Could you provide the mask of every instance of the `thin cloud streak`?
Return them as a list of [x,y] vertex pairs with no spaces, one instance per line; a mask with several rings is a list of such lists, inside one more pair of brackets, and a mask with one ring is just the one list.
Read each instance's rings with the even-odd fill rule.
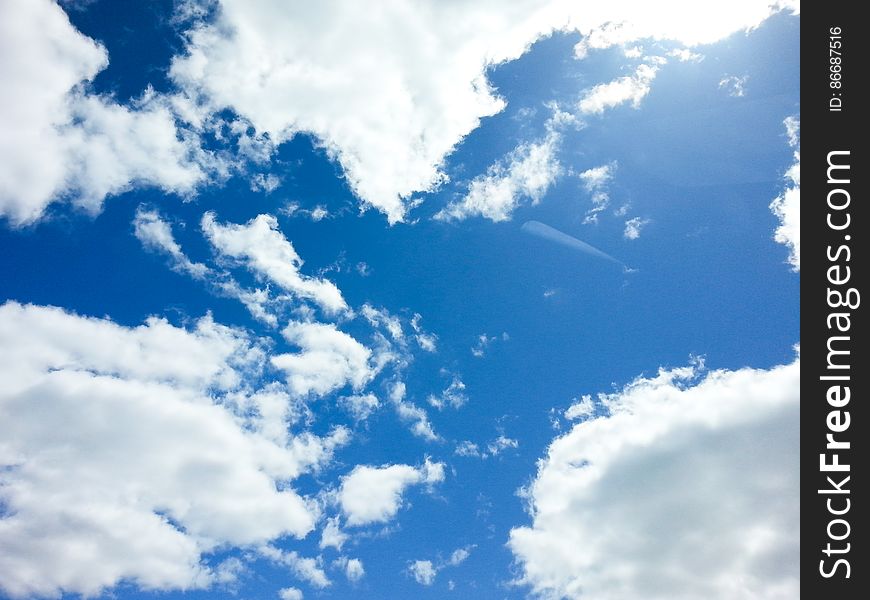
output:
[[522,225],[521,229],[525,232],[573,249],[577,250],[581,252],[619,265],[625,269],[629,269],[623,262],[607,254],[593,246],[579,239],[564,233],[550,226],[537,221],[532,220],[527,222]]

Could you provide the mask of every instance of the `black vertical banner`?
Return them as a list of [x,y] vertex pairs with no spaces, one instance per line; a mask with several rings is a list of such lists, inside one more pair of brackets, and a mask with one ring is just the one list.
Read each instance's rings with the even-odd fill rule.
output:
[[870,361],[867,357],[870,346],[863,303],[870,302],[870,296],[863,296],[868,265],[865,237],[870,236],[870,216],[867,209],[867,142],[863,115],[868,109],[866,22],[859,16],[860,3],[818,3],[805,3],[801,18],[801,204],[802,242],[801,289],[801,585],[804,598],[845,600],[869,598],[870,567],[866,557],[870,536],[865,528],[868,509],[868,475],[866,465],[870,435],[867,410]]

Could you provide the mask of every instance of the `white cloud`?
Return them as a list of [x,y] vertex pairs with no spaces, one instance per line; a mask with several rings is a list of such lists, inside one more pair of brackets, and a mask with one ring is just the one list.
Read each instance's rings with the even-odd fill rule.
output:
[[433,427],[425,410],[411,402],[405,401],[399,401],[394,404],[398,415],[402,421],[410,423],[411,427],[411,432],[415,435],[430,441],[436,441],[440,439],[435,432]]
[[364,421],[376,410],[380,407],[380,403],[377,397],[371,393],[341,397],[337,403],[351,414],[356,421]]
[[693,52],[687,48],[677,48],[679,49],[674,49],[668,52],[668,56],[675,58],[681,62],[701,62],[705,57],[701,54]]
[[265,194],[269,194],[274,191],[280,186],[281,182],[280,178],[272,174],[265,175],[267,174],[258,173],[251,178],[250,185],[252,191],[257,192],[264,192]]
[[743,76],[726,76],[719,82],[718,87],[726,91],[732,97],[744,97],[746,93],[746,85],[749,78],[747,74]]
[[473,546],[468,547],[460,548],[454,551],[446,563],[447,566],[457,566],[466,560],[470,556],[471,550]]
[[774,10],[765,3],[746,0],[700,7],[688,0],[678,0],[665,7],[632,0],[579,4],[562,0],[518,0],[508,3],[491,0],[459,7],[438,2],[413,3],[397,2],[376,11],[351,0],[336,0],[304,8],[282,9],[269,0],[222,0],[215,23],[201,24],[188,33],[187,54],[174,58],[170,76],[189,96],[203,99],[215,111],[229,106],[278,143],[300,132],[311,133],[344,170],[349,184],[366,205],[382,210],[392,223],[404,219],[412,193],[435,189],[445,178],[440,169],[447,154],[486,117],[500,112],[505,103],[495,96],[486,78],[487,68],[520,57],[532,43],[556,30],[577,30],[587,37],[609,27],[614,33],[603,36],[597,47],[606,47],[615,35],[620,44],[647,37],[680,40],[685,46],[713,42],[733,32],[758,25]]
[[312,392],[318,395],[323,395],[349,384],[356,390],[362,388],[376,373],[370,362],[372,352],[348,334],[338,330],[334,324],[309,322],[291,321],[282,332],[287,341],[299,347],[301,352],[276,355],[271,358],[272,364],[286,373],[288,383],[295,394],[304,395]]
[[639,108],[641,101],[650,91],[652,82],[657,74],[658,66],[650,64],[640,64],[633,75],[621,77],[610,82],[597,85],[587,91],[580,101],[578,106],[581,113],[586,114],[600,114],[609,109],[630,102],[633,108]]
[[188,275],[209,285],[217,294],[235,299],[242,303],[255,319],[272,326],[277,326],[276,309],[282,305],[284,298],[272,298],[267,289],[246,290],[225,270],[210,267],[202,263],[192,261],[183,251],[173,235],[171,225],[155,210],[140,206],[133,221],[134,233],[145,248],[164,254],[168,257],[170,266],[174,271]]
[[294,248],[291,242],[284,237],[274,216],[268,215],[259,215],[244,225],[234,224],[223,225],[217,222],[212,212],[204,214],[202,221],[202,230],[210,242],[221,255],[240,261],[254,273],[275,283],[286,291],[299,297],[313,301],[329,314],[334,314],[347,310],[347,305],[338,288],[330,281],[302,275],[300,271],[303,261]]
[[496,222],[509,220],[524,198],[530,199],[532,205],[539,203],[550,187],[554,184],[562,169],[556,156],[561,136],[552,130],[542,141],[521,144],[500,161],[490,166],[486,174],[473,179],[469,185],[467,195],[460,201],[449,204],[433,217],[439,220],[461,220],[474,216],[481,216]]
[[279,596],[280,600],[303,600],[303,592],[297,588],[282,588],[279,592]]
[[427,458],[423,466],[418,467],[402,464],[389,465],[376,467],[362,465],[355,467],[351,473],[343,477],[341,487],[337,494],[337,498],[349,526],[356,526],[387,522],[397,514],[403,503],[403,494],[410,485],[425,484],[431,486],[444,480],[444,463],[433,463]]
[[784,122],[789,141],[789,145],[794,148],[794,156],[795,162],[788,170],[785,175],[788,185],[782,194],[773,200],[770,206],[771,211],[780,219],[781,224],[776,230],[774,236],[777,242],[787,245],[790,249],[789,262],[795,271],[800,271],[800,126],[799,117],[787,117]]
[[297,132],[311,132],[344,169],[350,186],[367,205],[380,209],[393,223],[404,218],[411,193],[433,189],[445,178],[439,169],[446,154],[485,117],[499,112],[505,103],[494,95],[484,75],[488,66],[521,56],[531,42],[565,23],[567,16],[558,5],[536,1],[470,6],[457,9],[436,2],[412,5],[400,2],[374,12],[356,2],[336,1],[304,9],[281,10],[268,1],[223,0],[217,23],[202,26],[189,33],[188,55],[174,59],[170,75],[192,95],[207,97],[216,108],[231,107],[252,122],[259,132],[267,132],[276,141],[284,141]]
[[323,205],[319,205],[311,210],[311,214],[310,216],[312,221],[317,222],[329,217],[329,213],[327,209]]
[[301,557],[295,552],[285,553],[284,558],[285,562],[290,568],[293,573],[302,580],[307,582],[314,587],[322,589],[331,585],[330,581],[320,566],[318,560],[307,557]]
[[610,202],[609,185],[619,164],[614,160],[613,162],[588,169],[580,173],[579,177],[583,184],[585,190],[591,195],[591,199],[593,204],[592,208],[587,211],[584,223],[596,223],[598,218],[598,214],[607,208]]
[[788,137],[788,141],[789,145],[795,148],[799,148],[800,142],[800,121],[799,116],[790,116],[785,118],[783,123],[786,128],[786,133]]
[[437,352],[437,335],[424,331],[420,323],[422,317],[419,313],[415,313],[410,322],[412,328],[415,333],[415,337],[421,349],[427,352]]
[[409,572],[418,583],[422,585],[428,586],[433,584],[437,574],[437,572],[432,562],[428,560],[416,560],[411,563],[408,568]]
[[799,2],[795,0],[783,0],[771,2],[759,2],[752,0],[737,0],[733,2],[699,3],[688,0],[676,0],[654,3],[632,0],[617,0],[606,3],[583,3],[574,15],[574,24],[585,37],[574,47],[577,58],[584,59],[590,50],[599,50],[618,45],[625,45],[646,38],[677,41],[689,47],[716,42],[737,31],[755,29],[770,15],[781,10],[799,13]]
[[171,260],[171,266],[174,270],[188,274],[197,279],[201,279],[207,276],[210,270],[206,265],[191,261],[184,253],[175,239],[170,224],[162,218],[157,211],[140,206],[137,210],[133,223],[135,235],[146,248],[168,255]]
[[623,235],[625,239],[631,240],[635,240],[640,237],[641,231],[650,221],[649,219],[644,219],[640,217],[634,217],[625,221]]
[[436,434],[426,411],[413,403],[405,400],[406,385],[402,382],[395,382],[390,389],[389,398],[395,409],[397,414],[402,421],[410,424],[412,433],[417,436],[425,439],[428,441],[436,441],[441,438]]
[[454,453],[459,456],[468,457],[481,457],[481,452],[479,446],[471,441],[465,440],[457,444]]
[[582,396],[580,400],[571,405],[564,413],[565,418],[571,420],[578,420],[587,418],[591,416],[595,413],[595,406],[591,396],[587,394]]
[[314,222],[318,222],[330,217],[330,213],[326,207],[322,205],[317,205],[311,209],[303,208],[299,202],[293,201],[289,201],[278,211],[284,215],[290,217],[302,216],[307,218]]
[[320,557],[316,558],[304,557],[295,551],[284,551],[273,546],[263,546],[258,549],[261,555],[278,564],[285,566],[299,579],[308,583],[315,588],[322,589],[330,586],[331,582],[322,567]]
[[579,174],[579,176],[583,183],[586,190],[591,193],[605,190],[607,186],[612,179],[615,171],[618,165],[615,161],[611,163],[588,169]]
[[361,307],[360,312],[365,319],[374,327],[379,327],[383,326],[394,341],[400,342],[404,340],[404,334],[401,323],[399,318],[391,314],[385,309],[377,309],[367,303]]
[[456,409],[460,408],[468,401],[468,397],[465,392],[466,386],[459,377],[454,376],[450,384],[442,391],[440,395],[429,395],[428,400],[429,404],[438,410],[442,410],[448,406]]
[[530,487],[525,491],[534,523],[511,530],[509,545],[522,569],[521,582],[543,597],[645,599],[787,599],[799,596],[799,359],[791,364],[767,370],[714,371],[698,381],[698,367],[660,371],[656,377],[638,379],[618,393],[598,395],[607,415],[582,421],[551,444]]
[[342,569],[350,582],[355,583],[361,580],[365,575],[365,571],[364,566],[361,560],[357,558],[340,557],[336,562]]
[[471,457],[485,459],[497,456],[505,450],[509,448],[518,448],[519,442],[515,439],[509,438],[501,434],[495,439],[488,443],[485,450],[481,450],[477,444],[467,440],[458,443],[454,451],[454,454],[465,457]]
[[121,193],[135,184],[148,184],[186,196],[207,178],[208,163],[213,159],[200,149],[196,138],[177,129],[169,101],[148,91],[130,107],[117,104],[111,98],[88,95],[82,86],[108,65],[106,49],[74,29],[61,7],[47,0],[10,0],[0,4],[0,78],[5,86],[0,105],[0,217],[6,216],[13,225],[29,224],[40,218],[50,203],[67,198],[77,206],[91,212],[98,212],[106,196]]
[[429,586],[433,584],[438,573],[445,568],[451,567],[455,567],[464,562],[470,555],[474,545],[470,545],[465,547],[456,549],[447,560],[439,560],[437,564],[429,560],[418,560],[410,562],[408,566],[408,572],[421,585]]
[[[187,196],[213,174],[224,175],[229,167],[201,148],[197,133],[224,108],[231,108],[241,117],[230,123],[228,134],[237,139],[239,157],[265,164],[280,143],[301,132],[310,133],[343,168],[350,186],[365,204],[383,211],[392,223],[404,219],[414,193],[433,190],[446,178],[441,171],[445,156],[486,117],[498,113],[506,104],[492,91],[485,74],[490,67],[518,58],[536,41],[557,30],[578,31],[585,37],[580,46],[601,48],[644,38],[671,39],[689,46],[716,41],[733,32],[756,26],[782,6],[797,10],[796,2],[765,3],[748,0],[699,6],[688,0],[676,0],[665,7],[632,0],[580,5],[562,0],[485,1],[459,8],[437,2],[417,3],[397,2],[375,12],[351,0],[337,0],[304,8],[277,6],[270,0],[222,0],[214,12],[184,1],[180,22],[192,22],[184,55],[174,57],[169,74],[181,91],[170,97],[148,91],[128,106],[84,92],[84,86],[109,62],[105,49],[73,28],[60,8],[47,0],[19,0],[3,3],[0,70],[6,93],[0,108],[0,212],[16,225],[36,221],[51,201],[68,197],[87,210],[98,211],[105,196],[145,183]],[[503,189],[486,185],[486,176],[478,184],[477,199],[491,198],[495,205],[475,207],[501,219],[509,207],[498,205],[497,199],[512,202]],[[251,180],[257,189],[269,190],[275,182],[267,176]],[[215,22],[202,22],[211,11]]]
[[241,575],[247,573],[247,568],[241,560],[235,557],[230,557],[220,562],[216,567],[214,571],[214,581],[219,584],[224,584],[224,585],[236,583]]
[[339,517],[333,517],[326,520],[319,545],[321,549],[332,547],[340,551],[343,545],[349,537],[341,530],[340,525]]
[[52,596],[62,592],[95,595],[123,580],[148,589],[185,589],[205,587],[222,576],[203,565],[203,556],[218,548],[259,544],[287,535],[301,537],[312,530],[319,514],[316,506],[293,491],[288,482],[330,460],[334,449],[348,440],[348,431],[339,428],[324,439],[309,433],[288,435],[293,409],[276,405],[285,397],[275,383],[261,389],[248,388],[266,365],[266,353],[242,332],[202,318],[188,331],[153,317],[139,327],[123,327],[110,321],[76,316],[60,309],[7,303],[0,308],[0,347],[5,358],[0,365],[0,437],[5,441],[0,449],[0,501],[5,509],[0,524],[0,588],[11,596]]
[[519,442],[515,439],[509,438],[501,434],[498,438],[488,444],[487,449],[490,456],[496,456],[505,450],[511,448],[518,448]]
[[480,334],[477,339],[477,343],[471,349],[472,355],[478,358],[484,357],[489,346],[492,343],[499,340],[505,341],[509,340],[509,336],[505,331],[499,336],[489,336],[486,334]]

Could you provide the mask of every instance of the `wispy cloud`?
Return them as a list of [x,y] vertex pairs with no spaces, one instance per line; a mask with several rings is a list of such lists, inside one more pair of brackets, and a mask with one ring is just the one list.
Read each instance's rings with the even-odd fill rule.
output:
[[773,200],[770,206],[771,211],[779,218],[781,223],[774,235],[776,241],[788,246],[790,250],[789,261],[795,271],[800,271],[800,121],[798,116],[791,116],[786,118],[784,122],[789,144],[794,150],[794,162],[785,173],[787,186],[783,193]]
[[643,64],[638,66],[634,74],[622,77],[607,83],[599,84],[588,90],[580,101],[578,106],[581,113],[600,115],[606,110],[629,102],[633,108],[638,108],[642,100],[650,91],[652,82],[655,78],[659,67],[653,64]]
[[585,170],[578,175],[586,192],[590,194],[593,205],[587,212],[583,223],[597,223],[599,213],[605,210],[610,205],[610,197],[609,186],[619,165],[616,161]]
[[560,138],[557,133],[551,132],[541,141],[520,145],[501,161],[491,166],[485,175],[475,178],[469,185],[467,194],[462,200],[451,203],[436,214],[435,219],[444,221],[461,220],[474,216],[481,216],[496,222],[509,220],[514,212],[525,199],[533,205],[539,202],[561,172],[561,167],[556,155]]
[[739,76],[729,75],[720,80],[718,85],[719,89],[726,91],[729,96],[738,98],[746,96],[746,86],[749,79],[749,75]]
[[530,234],[555,243],[578,251],[584,254],[605,260],[621,266],[625,267],[624,263],[589,244],[577,238],[564,233],[548,225],[535,221],[528,221],[521,226],[523,231]]

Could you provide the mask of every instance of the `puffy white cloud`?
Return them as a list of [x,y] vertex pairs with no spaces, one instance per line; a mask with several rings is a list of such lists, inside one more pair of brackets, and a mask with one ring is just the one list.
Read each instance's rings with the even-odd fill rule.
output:
[[446,566],[456,566],[462,563],[470,556],[471,550],[474,546],[467,546],[469,547],[459,548],[454,551],[446,562]]
[[284,551],[272,546],[262,546],[259,550],[260,554],[274,562],[286,566],[299,579],[308,583],[316,588],[323,589],[330,586],[331,582],[325,572],[321,567],[321,563],[320,558],[303,557],[297,551]]
[[323,395],[348,384],[355,389],[361,389],[376,373],[370,362],[373,352],[349,335],[337,329],[335,324],[291,321],[282,332],[287,341],[299,347],[301,352],[276,355],[271,358],[272,364],[286,373],[288,383],[295,394],[304,395],[312,392],[318,395]]
[[770,206],[771,211],[780,219],[781,224],[776,230],[774,236],[777,242],[787,245],[790,249],[789,262],[795,271],[800,271],[800,124],[799,117],[787,117],[784,122],[789,141],[789,145],[794,148],[794,156],[795,162],[787,171],[785,175],[788,185],[782,194],[773,200]]
[[332,547],[340,551],[343,545],[349,537],[341,530],[339,517],[332,517],[327,520],[323,530],[319,546],[322,550],[328,547]]
[[[713,42],[733,32],[756,26],[780,6],[746,0],[701,6],[688,0],[676,0],[664,6],[632,0],[598,3],[561,0],[516,0],[507,3],[491,0],[460,6],[438,2],[395,2],[376,11],[351,0],[334,0],[313,6],[278,5],[271,0],[222,0],[214,22],[202,23],[189,32],[186,53],[174,59],[170,75],[187,94],[208,103],[214,111],[230,107],[278,144],[300,132],[310,133],[343,168],[350,186],[366,205],[384,211],[391,223],[404,219],[413,193],[435,189],[446,177],[440,170],[445,157],[485,117],[499,112],[505,103],[495,96],[486,78],[487,68],[519,57],[537,40],[557,30],[576,30],[588,38],[598,34],[597,48],[647,37],[678,40],[688,45]],[[469,210],[500,217],[507,210],[496,202],[511,203],[509,191],[484,180],[472,192]],[[463,215],[457,204],[455,218]]]
[[591,395],[587,394],[582,396],[580,400],[571,405],[564,413],[565,418],[571,420],[578,420],[587,418],[591,416],[595,413],[595,406],[593,401]]
[[617,163],[613,162],[608,164],[588,169],[579,174],[579,176],[588,192],[593,193],[605,190],[610,181],[612,180],[614,172],[617,167]]
[[230,557],[220,562],[214,570],[214,581],[219,584],[224,584],[224,585],[236,583],[241,575],[247,573],[247,567],[238,557]]
[[640,217],[634,217],[625,221],[623,235],[624,238],[630,240],[635,240],[639,238],[642,230],[650,221],[649,219],[644,219]]
[[524,198],[528,198],[533,205],[539,203],[547,191],[555,182],[562,169],[557,157],[560,135],[552,130],[545,138],[538,142],[521,144],[500,161],[490,166],[486,174],[473,179],[469,185],[467,194],[462,200],[450,204],[437,213],[434,218],[440,220],[462,220],[472,216],[481,216],[496,222],[508,220]]
[[421,467],[399,464],[376,467],[362,465],[355,467],[351,473],[343,477],[341,487],[337,494],[337,499],[350,527],[388,521],[397,514],[403,503],[403,494],[410,485],[424,484],[431,486],[444,480],[444,463],[433,463],[428,458]]
[[542,597],[636,599],[787,599],[799,596],[799,359],[788,365],[765,370],[713,371],[698,381],[698,367],[660,371],[656,377],[638,379],[618,393],[598,395],[604,415],[579,422],[569,433],[554,440],[539,465],[538,475],[526,491],[533,524],[511,530],[509,545],[522,569],[521,581]]
[[365,574],[364,566],[361,560],[356,558],[349,558],[342,556],[337,559],[334,564],[336,565],[344,571],[345,575],[350,582],[355,583],[362,579]]
[[[104,48],[74,29],[60,7],[48,0],[13,0],[1,5],[0,70],[6,93],[0,107],[0,212],[16,225],[35,221],[53,200],[68,197],[88,210],[98,210],[105,196],[145,183],[187,196],[212,173],[225,175],[229,166],[202,149],[197,133],[223,108],[231,108],[241,117],[228,125],[241,158],[265,164],[280,143],[301,132],[310,133],[343,168],[351,187],[367,206],[377,207],[393,222],[404,219],[414,193],[433,190],[446,178],[441,170],[445,156],[485,118],[500,111],[505,103],[492,91],[485,74],[490,67],[518,58],[536,41],[556,30],[579,31],[584,37],[578,48],[599,48],[644,38],[673,39],[689,46],[716,41],[733,32],[757,26],[773,12],[785,7],[797,10],[797,2],[764,3],[748,0],[699,6],[688,0],[676,0],[664,6],[631,0],[582,4],[563,0],[490,0],[460,7],[436,2],[396,2],[375,12],[351,0],[333,0],[313,6],[278,5],[272,0],[222,0],[214,12],[195,2],[179,2],[182,23],[193,19],[184,54],[173,58],[170,74],[180,92],[170,96],[148,92],[129,106],[84,92],[84,86],[109,62]],[[516,199],[504,182],[483,177],[470,193],[473,210],[501,218]],[[252,186],[264,191],[275,188],[274,174],[253,175]],[[545,191],[528,180],[514,191],[534,198]],[[550,153],[547,143],[527,145],[528,155]]]
[[428,586],[433,584],[437,574],[437,571],[431,561],[427,560],[416,560],[411,563],[408,568],[409,573],[413,576],[416,581],[422,585]]
[[681,62],[701,62],[705,57],[701,54],[693,52],[687,48],[677,48],[679,49],[674,49],[668,52],[668,56],[675,58]]
[[131,106],[121,106],[110,98],[90,95],[82,87],[109,64],[106,49],[76,30],[60,6],[48,0],[10,0],[0,5],[0,79],[5,87],[0,104],[0,162],[0,213],[14,225],[28,224],[40,218],[51,202],[67,198],[86,211],[97,212],[106,196],[121,193],[134,184],[153,184],[170,193],[189,194],[206,178],[212,158],[200,149],[197,138],[178,130],[169,101],[148,91]]
[[580,173],[579,177],[586,191],[591,195],[591,199],[593,204],[592,208],[587,211],[584,223],[593,223],[597,222],[598,214],[607,208],[610,202],[609,185],[613,178],[615,172],[618,167],[618,163],[614,160],[613,162],[588,169]]
[[208,98],[216,108],[230,107],[279,142],[299,132],[311,132],[344,168],[349,184],[364,202],[384,212],[392,223],[404,219],[407,200],[413,192],[434,189],[444,178],[440,168],[443,159],[463,137],[478,126],[480,118],[497,113],[505,105],[492,91],[484,75],[488,66],[520,56],[532,42],[567,21],[563,10],[554,3],[525,0],[506,5],[494,2],[460,8],[435,2],[413,4],[401,2],[373,11],[356,2],[339,0],[313,6],[280,7],[267,0],[223,0],[217,21],[190,31],[187,54],[174,60],[171,71],[173,79],[192,94]]
[[582,114],[601,114],[607,109],[629,102],[633,108],[638,108],[642,99],[648,94],[651,88],[651,84],[657,74],[658,66],[650,64],[640,64],[634,74],[622,77],[609,82],[597,85],[587,91],[577,106]]
[[280,600],[303,600],[303,592],[297,588],[290,587],[286,588],[279,589],[279,596]]
[[182,329],[154,317],[139,327],[125,327],[106,320],[82,317],[54,308],[7,303],[0,308],[0,378],[4,382],[0,394],[0,502],[5,507],[0,522],[0,589],[11,597],[50,596],[65,592],[93,596],[123,580],[147,589],[186,589],[204,587],[223,577],[206,567],[202,558],[214,549],[264,543],[287,535],[301,537],[312,530],[319,514],[315,504],[298,495],[288,484],[296,477],[330,460],[334,449],[347,441],[349,432],[339,428],[324,439],[309,433],[292,436],[286,431],[294,417],[277,383],[251,389],[266,364],[266,353],[243,332],[216,324],[209,316],[198,321],[192,329]]
[[624,45],[646,38],[676,41],[690,47],[716,42],[735,32],[754,29],[772,14],[784,10],[799,14],[799,0],[784,0],[761,2],[750,0],[737,0],[733,2],[697,3],[687,0],[670,0],[653,4],[639,0],[617,0],[607,3],[583,3],[575,8],[573,25],[585,36],[575,47],[576,58],[584,58],[589,51]]
[[286,291],[298,297],[311,300],[328,313],[335,314],[347,309],[347,305],[338,288],[330,281],[302,275],[300,271],[303,261],[292,245],[279,230],[277,220],[272,215],[260,215],[245,224],[221,224],[216,221],[214,213],[204,214],[202,221],[202,230],[215,249],[223,256],[240,261],[255,274],[275,283]]

